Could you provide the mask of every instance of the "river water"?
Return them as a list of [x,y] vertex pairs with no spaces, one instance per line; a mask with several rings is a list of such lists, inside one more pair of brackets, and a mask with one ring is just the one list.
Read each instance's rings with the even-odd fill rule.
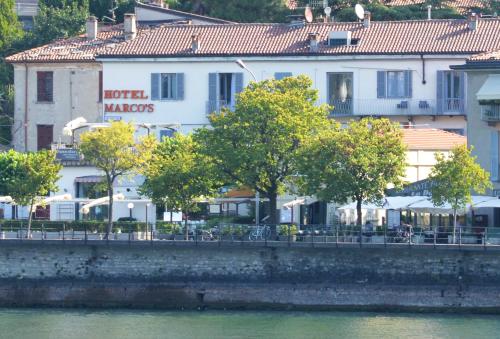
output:
[[154,338],[296,338],[484,338],[500,338],[500,316],[467,315],[367,313],[313,312],[309,313],[297,312],[192,312],[132,311],[112,310],[106,311],[82,310],[26,309],[0,309],[0,338],[28,339],[63,338],[117,338],[122,339],[137,338],[141,339]]

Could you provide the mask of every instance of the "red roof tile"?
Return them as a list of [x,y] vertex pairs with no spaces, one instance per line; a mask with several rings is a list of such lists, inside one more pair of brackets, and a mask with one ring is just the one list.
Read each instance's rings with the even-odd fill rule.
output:
[[500,50],[496,50],[496,51],[482,53],[474,55],[469,58],[469,60],[474,61],[500,61]]
[[[484,8],[484,2],[481,0],[449,0],[444,2],[444,6],[445,5],[452,8],[456,8],[458,12],[463,13],[467,12],[470,8]],[[382,2],[387,6],[404,6],[411,5],[422,4],[426,3],[426,0],[387,0]]]
[[[487,51],[500,49],[500,19],[480,19],[476,31],[469,30],[466,20],[453,20],[427,20],[380,22],[372,22],[369,28],[365,28],[361,23],[316,23],[293,27],[287,24],[244,24],[222,25],[165,25],[153,28],[141,28],[134,40],[125,41],[117,31],[99,34],[99,40],[89,41],[82,36],[57,42],[15,55],[6,59],[10,62],[36,62],[79,61],[94,60],[96,55],[104,57],[166,57],[260,55],[274,56],[291,55],[325,55],[412,54],[475,54]],[[330,31],[352,31],[352,39],[358,39],[358,44],[349,46],[327,46],[327,38]],[[308,42],[308,33],[319,32],[321,42],[318,52],[310,52]],[[191,51],[191,36],[195,33],[199,34],[201,48],[196,54]]]
[[412,128],[410,129],[403,129],[403,140],[409,150],[449,150],[458,145],[467,145],[467,138],[464,136],[438,129],[428,129]]

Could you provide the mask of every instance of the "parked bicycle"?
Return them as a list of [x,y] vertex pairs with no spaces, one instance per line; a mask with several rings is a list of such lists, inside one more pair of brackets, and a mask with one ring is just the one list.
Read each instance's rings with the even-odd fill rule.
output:
[[249,240],[251,241],[264,240],[269,238],[271,233],[269,226],[257,226],[250,232],[249,236]]

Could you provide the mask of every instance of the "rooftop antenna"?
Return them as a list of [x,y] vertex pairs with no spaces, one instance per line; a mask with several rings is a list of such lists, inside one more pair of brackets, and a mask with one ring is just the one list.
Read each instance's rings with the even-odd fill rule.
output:
[[364,13],[365,13],[364,9],[361,4],[356,4],[355,7],[355,12],[358,19],[363,20],[364,18]]

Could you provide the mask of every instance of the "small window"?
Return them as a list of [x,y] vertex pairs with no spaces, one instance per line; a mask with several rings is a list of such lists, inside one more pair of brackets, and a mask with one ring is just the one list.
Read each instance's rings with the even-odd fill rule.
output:
[[275,75],[275,79],[277,80],[281,80],[287,77],[291,77],[293,74],[290,72],[276,72]]
[[404,71],[387,71],[387,98],[401,98],[405,97],[405,92]]
[[53,102],[53,72],[49,71],[45,71],[43,72],[37,72],[37,102]]
[[164,138],[169,138],[173,137],[176,132],[176,130],[172,129],[163,129],[165,130],[160,130],[160,141],[163,141]]
[[168,100],[173,100],[177,98],[177,74],[173,73],[162,73],[161,76],[161,99]]

